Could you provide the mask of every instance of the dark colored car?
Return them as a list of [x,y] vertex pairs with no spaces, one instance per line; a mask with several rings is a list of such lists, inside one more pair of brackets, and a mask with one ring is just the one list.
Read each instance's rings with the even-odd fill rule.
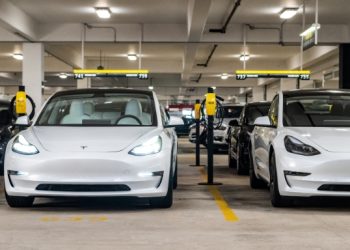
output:
[[9,127],[11,124],[11,116],[9,111],[10,103],[10,102],[1,100],[0,103],[0,175],[3,175],[3,168],[4,156],[6,148],[6,146],[11,137],[11,133],[9,129]]
[[195,119],[191,117],[188,117],[184,116],[180,118],[183,120],[183,125],[181,125],[175,126],[175,130],[178,136],[187,136],[189,134],[191,125],[195,123]]
[[270,107],[271,102],[256,102],[252,103],[246,104],[241,114],[239,121],[233,120],[228,124],[230,125],[228,133],[228,145],[229,149],[228,152],[229,168],[237,168],[237,172],[239,175],[248,174],[249,172],[249,151],[250,135],[254,128],[254,122],[256,118],[267,115]]

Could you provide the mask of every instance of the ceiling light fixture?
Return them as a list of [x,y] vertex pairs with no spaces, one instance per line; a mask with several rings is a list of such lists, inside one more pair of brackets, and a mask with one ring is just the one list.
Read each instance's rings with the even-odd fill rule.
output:
[[109,19],[111,16],[111,12],[109,8],[105,7],[106,8],[95,8],[95,11],[98,17],[102,19]]
[[216,90],[216,86],[214,86],[210,87],[214,90]]
[[315,31],[320,29],[321,27],[321,25],[319,24],[315,24],[315,23],[310,26],[310,27],[300,34],[301,37],[305,37],[306,36],[312,32],[316,32]]
[[250,55],[248,54],[243,54],[241,55],[240,56],[240,61],[248,61],[250,59]]
[[128,60],[132,61],[136,61],[138,58],[136,54],[128,54],[127,58],[128,56]]
[[65,73],[61,73],[57,76],[59,76],[59,78],[63,79],[67,79],[68,77],[69,76]]
[[297,13],[299,9],[300,8],[284,8],[280,13],[280,18],[283,19],[289,19],[295,16]]
[[149,91],[150,90],[153,90],[155,88],[152,86],[148,86]]
[[223,80],[227,80],[229,76],[228,75],[227,73],[223,73],[221,76],[222,81]]
[[15,53],[11,56],[15,59],[18,60],[23,60],[23,55],[20,53]]

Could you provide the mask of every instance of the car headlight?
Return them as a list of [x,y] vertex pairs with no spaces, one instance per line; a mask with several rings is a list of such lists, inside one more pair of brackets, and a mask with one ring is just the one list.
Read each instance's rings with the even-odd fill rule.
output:
[[285,147],[288,152],[301,155],[308,156],[312,156],[320,154],[320,153],[318,150],[311,146],[306,144],[295,138],[291,136],[286,136],[284,139]]
[[160,136],[156,136],[154,137],[142,144],[137,146],[128,153],[136,156],[143,156],[148,155],[155,154],[160,152],[162,148],[162,140]]
[[29,155],[33,155],[39,153],[38,149],[33,145],[28,142],[22,135],[19,135],[14,141],[12,147],[12,151],[13,151],[20,154]]

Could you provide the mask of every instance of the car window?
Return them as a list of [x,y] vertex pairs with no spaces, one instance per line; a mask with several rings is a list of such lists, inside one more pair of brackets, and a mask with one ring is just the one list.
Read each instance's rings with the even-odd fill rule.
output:
[[330,93],[323,94],[286,97],[284,99],[284,126],[307,127],[350,127],[350,95],[342,95]]
[[221,112],[218,113],[223,117],[219,117],[221,118],[239,118],[243,109],[243,106],[223,106]]
[[271,105],[258,105],[254,106],[248,106],[246,109],[246,119],[245,119],[247,124],[249,125],[253,125],[255,120],[259,117],[268,115],[269,110],[270,106]]
[[152,96],[146,94],[132,93],[100,93],[96,94],[92,93],[84,94],[79,94],[61,95],[54,97],[49,101],[40,115],[36,125],[43,126],[154,126],[156,122],[155,108]]
[[278,124],[278,110],[279,102],[279,98],[277,95],[273,100],[270,107],[268,114],[268,116],[272,125],[275,126],[279,125]]

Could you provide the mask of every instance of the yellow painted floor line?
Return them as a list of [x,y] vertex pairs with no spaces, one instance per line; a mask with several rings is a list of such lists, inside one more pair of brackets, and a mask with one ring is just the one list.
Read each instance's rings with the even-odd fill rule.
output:
[[[237,222],[239,219],[237,215],[235,213],[229,206],[221,194],[217,186],[208,186],[208,188],[210,192],[214,198],[217,205],[220,209],[226,221],[233,222]],[[205,180],[207,180],[207,176],[203,167],[200,170],[202,178]]]

